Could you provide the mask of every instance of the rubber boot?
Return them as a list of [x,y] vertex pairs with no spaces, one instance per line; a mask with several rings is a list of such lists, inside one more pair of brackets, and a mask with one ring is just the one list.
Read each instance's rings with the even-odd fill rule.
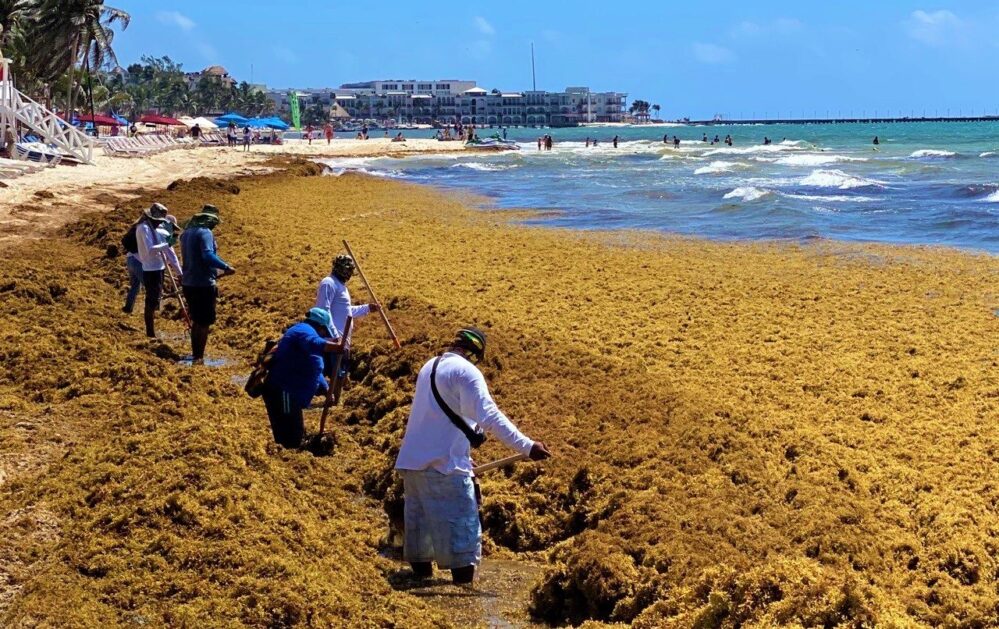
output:
[[455,585],[465,585],[470,584],[473,582],[475,567],[474,565],[464,567],[451,569],[452,580]]
[[414,577],[420,579],[428,579],[432,577],[433,573],[433,564],[430,562],[411,562]]
[[147,308],[144,311],[144,317],[146,332],[146,336],[151,338],[155,338],[155,329],[154,325],[155,315],[155,310]]

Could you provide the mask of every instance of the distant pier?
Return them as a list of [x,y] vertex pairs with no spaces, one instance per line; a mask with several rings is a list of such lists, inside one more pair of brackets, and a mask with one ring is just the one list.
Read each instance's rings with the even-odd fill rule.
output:
[[674,121],[692,125],[716,126],[739,125],[764,125],[821,124],[877,124],[927,122],[982,122],[999,121],[999,115],[985,116],[951,117],[902,117],[816,118],[764,119],[737,119]]

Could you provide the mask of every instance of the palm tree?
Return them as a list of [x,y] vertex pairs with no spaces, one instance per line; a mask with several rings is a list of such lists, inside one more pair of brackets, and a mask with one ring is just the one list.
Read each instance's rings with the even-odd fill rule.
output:
[[653,104],[651,108],[656,114],[657,119],[659,117],[659,113],[661,110],[661,106],[658,104]]
[[22,20],[30,17],[29,12],[29,6],[27,0],[0,0],[0,51],[6,51],[8,46],[12,44],[22,25]]
[[[89,74],[92,67],[100,67],[106,59],[117,64],[117,59],[112,47],[113,27],[117,22],[124,30],[129,24],[130,16],[127,12],[104,4],[103,0],[34,0],[37,19],[34,29],[35,37],[50,53],[44,55],[49,61],[43,73],[51,80],[65,72],[72,70],[82,63]],[[67,90],[66,112],[72,112],[74,105],[74,85],[79,81],[72,75]],[[51,51],[66,50],[65,57],[52,55]]]

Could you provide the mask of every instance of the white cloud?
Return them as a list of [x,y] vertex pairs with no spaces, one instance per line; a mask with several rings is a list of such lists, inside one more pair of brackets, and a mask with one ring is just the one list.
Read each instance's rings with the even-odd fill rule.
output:
[[186,32],[189,32],[195,28],[196,24],[192,19],[176,11],[160,11],[156,13],[156,19],[160,22],[164,24],[177,27]]
[[694,57],[700,62],[708,64],[720,64],[729,63],[735,60],[735,55],[730,49],[714,44],[697,42],[692,45]]
[[290,49],[282,46],[273,46],[271,49],[275,57],[289,64],[293,64],[299,61],[298,55]]
[[481,16],[477,16],[473,18],[474,26],[484,35],[489,36],[495,35],[495,28],[491,24],[491,23]]
[[906,23],[906,27],[910,37],[922,43],[932,46],[941,46],[951,43],[960,43],[962,34],[966,27],[965,23],[952,12],[948,10],[940,10],[932,11],[916,10],[910,16]]

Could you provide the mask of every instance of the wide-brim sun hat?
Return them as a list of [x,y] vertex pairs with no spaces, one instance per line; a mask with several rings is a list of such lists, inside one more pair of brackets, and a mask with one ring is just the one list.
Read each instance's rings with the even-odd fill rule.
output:
[[160,203],[154,203],[142,213],[148,218],[158,221],[165,221],[169,213],[167,207]]
[[198,213],[194,214],[192,218],[199,219],[213,219],[220,223],[222,222],[220,217],[218,208],[214,205],[206,204]]

